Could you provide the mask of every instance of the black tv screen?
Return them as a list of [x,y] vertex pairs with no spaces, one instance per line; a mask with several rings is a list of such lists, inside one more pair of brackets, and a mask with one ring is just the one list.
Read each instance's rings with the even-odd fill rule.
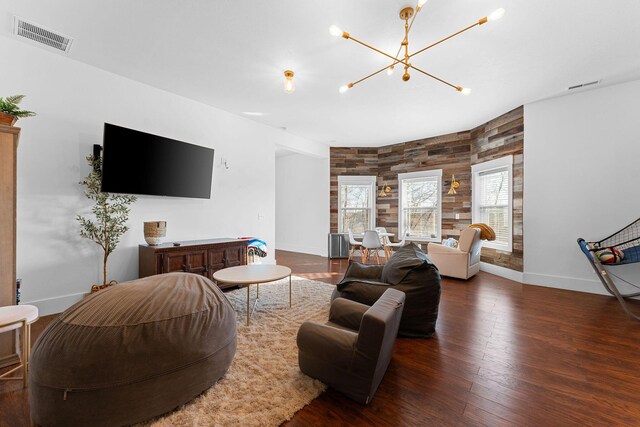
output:
[[212,149],[105,123],[103,142],[103,164],[101,190],[105,192],[145,195],[152,195],[210,199],[214,153]]

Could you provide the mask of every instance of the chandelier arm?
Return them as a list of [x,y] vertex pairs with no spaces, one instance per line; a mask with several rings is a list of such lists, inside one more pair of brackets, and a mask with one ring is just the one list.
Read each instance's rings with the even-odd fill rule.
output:
[[410,55],[409,54],[409,58],[410,58],[423,52],[444,42],[452,38],[477,26],[481,25],[479,21],[455,33],[436,42],[424,48],[417,51]]
[[[402,42],[395,56],[396,60],[397,59],[402,49]],[[390,65],[392,66],[396,65],[394,64]]]
[[[386,66],[382,68],[350,84],[353,86],[354,86],[362,82],[367,79],[376,75],[386,70],[390,66]],[[394,65],[403,61],[397,61],[394,64]]]
[[[385,56],[393,60],[394,61],[401,62],[403,61],[397,61],[397,58],[378,49],[359,40],[349,35],[349,39],[368,48]],[[384,68],[388,68],[388,66]]]
[[[402,44],[404,47],[404,53],[405,73],[406,71],[408,66],[409,56],[409,50],[408,52],[409,44],[408,40],[409,36],[409,28],[408,21],[405,21],[405,36],[404,40]],[[414,16],[415,18],[415,13]]]
[[[405,41],[407,41],[408,37],[408,33],[409,33],[416,18],[418,14],[422,9],[422,8],[417,5],[415,8],[416,11],[414,15],[413,15],[404,39],[399,48],[395,56],[396,60],[402,49],[403,43]],[[390,65],[394,67],[395,64]]]
[[431,74],[412,65],[409,65],[410,68],[414,69],[419,72],[438,81],[447,85],[456,90],[460,91],[462,89],[458,86],[456,86],[442,79]]
[[[363,78],[352,83],[350,85],[354,86],[357,84],[386,70],[390,67],[386,66],[370,74]],[[394,66],[400,63],[404,63],[403,59],[398,59],[396,58],[391,66]],[[410,67],[415,68],[411,64]]]

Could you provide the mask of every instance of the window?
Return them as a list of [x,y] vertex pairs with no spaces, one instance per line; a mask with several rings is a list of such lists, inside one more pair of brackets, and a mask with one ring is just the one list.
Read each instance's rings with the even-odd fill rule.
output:
[[399,217],[398,221],[399,233],[407,233],[408,240],[421,241],[441,241],[441,188],[442,169],[437,170],[400,174],[398,175],[399,187]]
[[339,190],[338,211],[338,231],[344,233],[350,230],[354,233],[362,233],[366,230],[374,229],[375,225],[375,196],[376,176],[338,176],[338,183]]
[[496,240],[491,242],[484,242],[483,246],[511,252],[512,248],[512,166],[513,160],[512,155],[472,166],[473,184],[472,219],[474,223],[484,223],[492,227],[496,234]]

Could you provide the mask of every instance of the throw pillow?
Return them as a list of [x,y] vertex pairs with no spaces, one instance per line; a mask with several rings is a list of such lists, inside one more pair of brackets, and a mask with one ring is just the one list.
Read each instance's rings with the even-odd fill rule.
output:
[[453,248],[457,248],[458,246],[458,241],[454,238],[450,238],[446,239],[443,239],[442,244],[444,246],[450,247]]

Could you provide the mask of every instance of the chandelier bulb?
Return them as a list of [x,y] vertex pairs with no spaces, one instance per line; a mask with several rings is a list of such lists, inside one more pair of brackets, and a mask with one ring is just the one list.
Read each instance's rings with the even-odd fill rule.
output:
[[343,31],[337,26],[335,25],[331,25],[329,29],[329,33],[332,35],[336,37],[339,37],[343,35]]
[[419,0],[417,6],[417,8],[418,10],[424,6],[428,0]]
[[295,92],[295,84],[293,80],[294,74],[294,72],[290,70],[286,70],[284,73],[285,78],[284,83],[284,92],[288,94],[291,94]]
[[505,13],[505,9],[504,8],[500,8],[492,12],[488,17],[488,21],[494,21],[498,20],[503,17]]
[[349,85],[344,85],[339,88],[339,93],[343,94],[353,87],[353,84],[351,83],[347,84]]
[[472,90],[469,88],[465,88],[458,86],[456,88],[457,92],[458,91],[462,94],[466,96],[470,95]]
[[387,71],[387,75],[391,76],[393,74],[394,70],[394,66],[393,65],[389,67],[388,67]]

